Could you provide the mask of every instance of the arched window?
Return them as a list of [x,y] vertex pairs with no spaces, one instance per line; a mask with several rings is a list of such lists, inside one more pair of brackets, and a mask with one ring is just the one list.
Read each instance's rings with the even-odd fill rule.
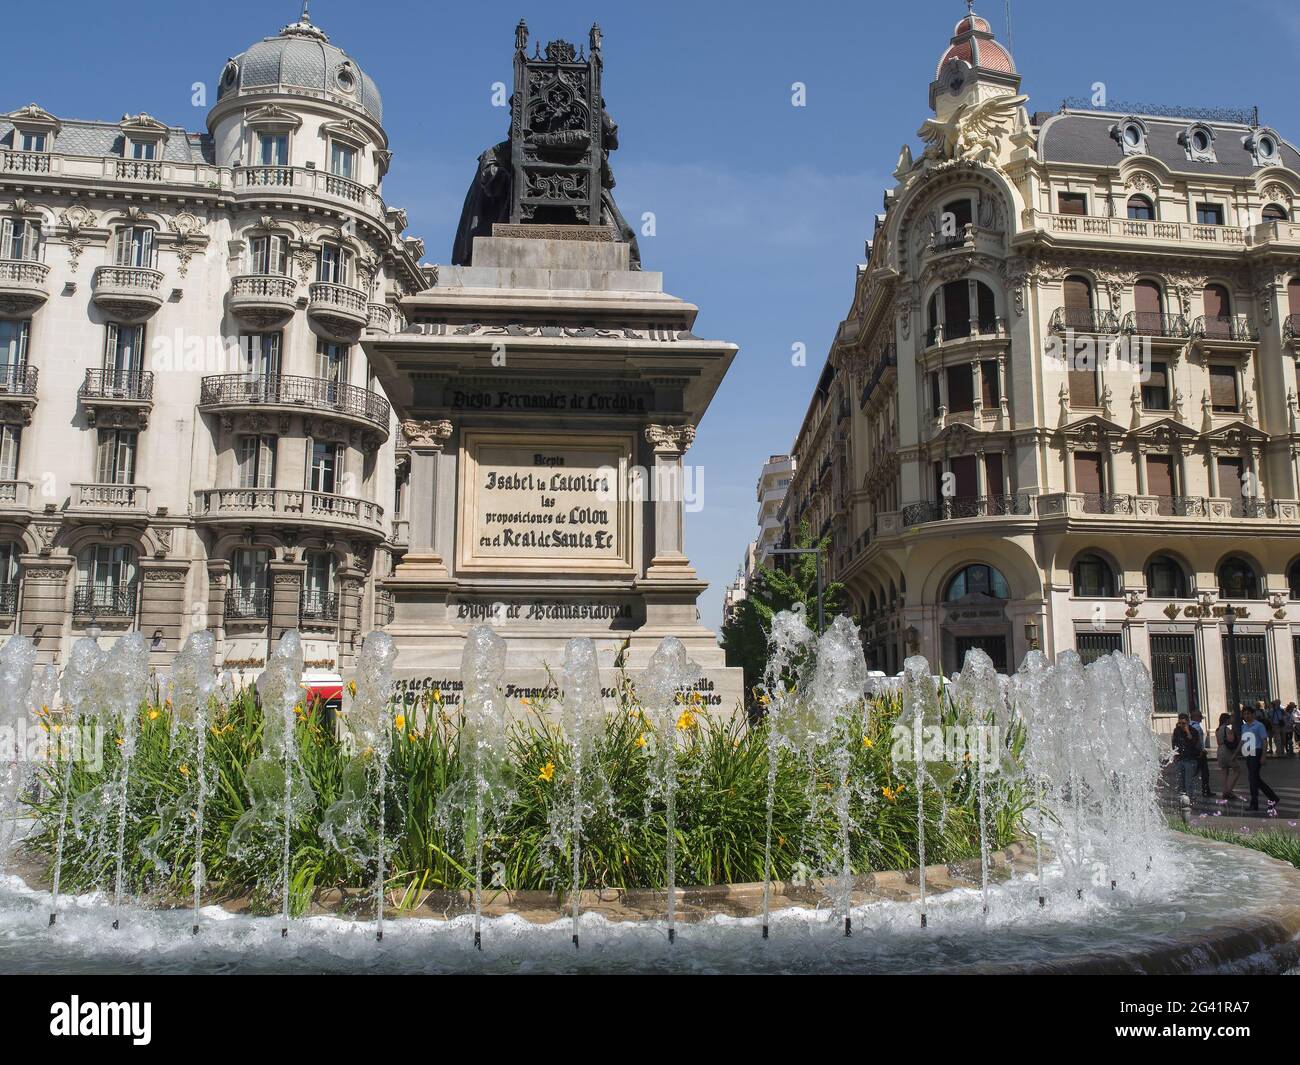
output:
[[114,265],[141,268],[153,268],[155,261],[155,231],[151,226],[136,225],[132,226],[122,226],[117,229],[114,238]]
[[1206,285],[1203,291],[1204,321],[1205,334],[1209,336],[1231,336],[1233,322],[1232,313],[1231,296],[1226,286],[1217,283]]
[[1089,279],[1080,275],[1072,275],[1065,278],[1063,284],[1063,302],[1062,319],[1066,328],[1090,332],[1096,329],[1096,321],[1093,288]]
[[1099,598],[1115,596],[1115,576],[1108,562],[1096,554],[1085,554],[1076,559],[1073,568],[1073,577],[1074,595],[1078,597]]
[[1243,558],[1230,558],[1221,564],[1218,571],[1219,594],[1221,599],[1260,599],[1260,589],[1258,576],[1253,566]]
[[1289,220],[1289,215],[1287,210],[1284,206],[1274,203],[1270,203],[1263,208],[1262,215],[1263,222],[1283,222]]
[[997,569],[985,564],[972,564],[964,568],[953,577],[948,586],[944,598],[946,602],[958,600],[970,595],[979,594],[1002,600],[1010,599],[1009,587],[1004,577]]
[[1146,221],[1151,221],[1155,219],[1155,210],[1153,202],[1147,197],[1142,195],[1133,195],[1127,200],[1127,211],[1129,220]]
[[1300,600],[1300,558],[1295,563],[1294,561],[1288,571],[1288,582],[1291,600]]
[[980,281],[961,280],[947,283],[932,295],[928,305],[929,344],[979,335],[996,334],[998,327],[995,296],[991,288]]
[[1163,291],[1160,284],[1150,279],[1140,279],[1134,283],[1134,324],[1136,334],[1140,336],[1166,336]]
[[1178,599],[1187,597],[1187,578],[1182,566],[1173,557],[1166,555],[1156,555],[1147,563],[1146,571],[1147,597],[1153,599]]
[[134,616],[137,584],[137,554],[135,549],[128,545],[94,544],[82,550],[78,557],[78,575],[74,598],[74,614],[85,617],[129,617]]

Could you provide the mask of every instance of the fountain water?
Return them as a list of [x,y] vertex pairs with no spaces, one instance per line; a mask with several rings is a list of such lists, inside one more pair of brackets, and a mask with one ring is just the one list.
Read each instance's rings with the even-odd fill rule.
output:
[[375,852],[376,869],[375,892],[376,920],[376,940],[382,940],[384,931],[384,896],[387,866],[385,831],[388,762],[392,747],[393,723],[390,713],[393,689],[392,673],[397,654],[396,645],[387,634],[376,631],[365,636],[359,658],[354,693],[348,716],[349,724],[361,749],[357,760],[363,776],[366,758],[372,755],[375,766],[377,806],[376,825],[377,842]]
[[120,731],[119,739],[121,750],[118,788],[117,832],[114,853],[114,929],[119,929],[123,891],[125,835],[128,817],[128,797],[131,764],[135,753],[141,703],[144,699],[149,667],[149,649],[142,633],[134,632],[118,638],[105,658],[103,680],[113,714]]
[[194,850],[192,885],[194,919],[191,934],[198,934],[202,891],[205,880],[203,853],[206,802],[208,785],[206,760],[209,703],[217,687],[217,678],[214,666],[215,640],[210,631],[202,630],[190,634],[172,666],[174,728],[185,726],[192,732],[195,749]]
[[793,721],[800,694],[798,680],[816,649],[816,638],[805,622],[803,611],[782,611],[773,617],[770,640],[771,654],[766,668],[764,685],[768,768],[765,805],[764,869],[761,935],[765,940],[769,936],[772,869],[772,848],[773,818],[776,783],[782,749],[798,752],[800,734]]
[[842,615],[837,617],[818,642],[816,662],[811,685],[811,697],[820,741],[832,747],[831,761],[835,772],[834,789],[834,806],[839,829],[840,894],[839,905],[845,937],[852,934],[851,906],[853,879],[850,839],[853,824],[851,814],[852,784],[850,777],[850,765],[854,740],[852,733],[855,711],[863,708],[867,679],[867,670],[862,646],[852,619]]
[[675,942],[676,882],[675,856],[676,846],[677,731],[685,731],[693,711],[682,693],[700,677],[700,667],[689,659],[685,646],[677,637],[666,637],[655,651],[639,687],[643,705],[648,705],[654,719],[657,739],[656,758],[659,774],[659,787],[665,803],[665,878],[667,893],[667,928],[669,943]]
[[572,942],[576,949],[579,945],[579,917],[582,882],[581,869],[581,846],[583,822],[588,809],[583,792],[584,772],[605,720],[602,692],[595,645],[590,638],[573,638],[566,643],[563,666],[563,720],[571,751],[570,777],[571,827],[570,841],[572,874],[570,883]]
[[7,855],[17,835],[20,799],[23,788],[27,753],[21,746],[25,735],[35,668],[36,650],[29,638],[17,635],[10,638],[0,650],[0,741],[5,747],[0,753],[3,762],[0,768],[0,862]]
[[499,691],[500,679],[505,670],[506,642],[487,625],[480,625],[471,630],[467,637],[462,659],[462,678],[465,694],[465,716],[461,742],[470,759],[472,798],[465,806],[472,807],[474,856],[473,931],[475,949],[481,949],[482,899],[485,838],[489,818],[499,792],[501,766],[507,740],[507,713],[505,703]]
[[924,805],[925,784],[927,779],[925,742],[927,730],[940,725],[939,692],[928,662],[923,656],[912,656],[905,661],[903,682],[904,718],[911,731],[911,747],[915,773],[914,780],[917,808],[919,903],[921,927],[927,927],[925,810]]
[[1055,757],[1056,746],[1049,742],[1046,734],[1052,728],[1053,716],[1045,700],[1044,687],[1048,666],[1044,655],[1036,648],[1028,653],[1015,676],[1011,678],[1009,694],[1017,720],[1021,722],[1032,742],[1027,742],[1024,749],[1024,765],[1033,789],[1035,818],[1034,824],[1035,865],[1039,908],[1043,908],[1046,903],[1043,878],[1044,796],[1047,785],[1059,768]]

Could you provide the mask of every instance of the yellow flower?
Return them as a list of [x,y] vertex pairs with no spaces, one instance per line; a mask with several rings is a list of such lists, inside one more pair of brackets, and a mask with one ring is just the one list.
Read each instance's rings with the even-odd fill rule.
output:
[[893,802],[897,799],[898,791],[888,786],[882,787],[882,794],[888,801]]
[[677,720],[676,725],[677,729],[683,731],[696,727],[697,721],[696,717],[693,712],[688,709],[684,711]]
[[351,696],[355,697],[357,692],[357,686],[355,680],[350,680],[347,685],[347,690]]
[[404,729],[405,725],[405,719],[404,715],[399,713],[395,718],[394,721],[395,726],[399,731]]
[[548,783],[552,781],[555,773],[555,766],[553,761],[548,761],[545,766],[541,769],[537,779]]
[[639,748],[643,748],[647,747],[646,734],[642,732],[637,738],[634,745]]
[[869,736],[864,736],[863,741],[863,747],[867,749],[872,749],[874,746],[874,742]]
[[437,703],[441,704],[443,700],[441,690],[435,687],[432,691],[432,700]]
[[178,768],[180,773],[184,776],[188,777],[189,773],[189,769],[187,764],[181,764]]
[[759,704],[763,706],[768,706],[770,703],[770,697],[766,693],[759,695],[758,700]]
[[419,733],[415,731],[413,731],[408,734],[408,738],[411,743],[415,743],[418,739]]
[[700,691],[692,691],[690,694],[690,701],[696,704],[702,703],[702,697]]
[[160,715],[160,711],[155,708],[151,708],[148,712],[147,716],[149,720],[153,720],[157,719]]

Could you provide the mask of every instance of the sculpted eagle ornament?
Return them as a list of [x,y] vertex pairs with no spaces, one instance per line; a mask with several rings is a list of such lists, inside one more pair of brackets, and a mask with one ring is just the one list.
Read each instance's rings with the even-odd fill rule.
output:
[[1027,100],[1027,95],[994,97],[975,104],[964,104],[958,107],[946,121],[930,119],[918,130],[918,135],[929,144],[925,154],[931,158],[942,160],[968,160],[986,164],[996,157],[1002,136],[1015,121],[1019,110]]

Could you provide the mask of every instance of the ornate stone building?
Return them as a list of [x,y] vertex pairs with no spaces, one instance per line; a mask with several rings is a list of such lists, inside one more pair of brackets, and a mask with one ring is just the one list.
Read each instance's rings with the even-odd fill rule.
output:
[[833,538],[831,573],[849,587],[875,667],[896,672],[907,655],[921,653],[945,671],[957,668],[968,647],[983,647],[1003,669],[1014,669],[1029,649],[1077,649],[1087,659],[1116,648],[1139,655],[1153,669],[1158,714],[1193,705],[1214,712],[1226,705],[1225,608],[1235,607],[1241,696],[1296,698],[1300,658],[1300,437],[1296,400],[1300,290],[1300,153],[1254,113],[1159,112],[1128,103],[1030,113],[1012,56],[973,13],[958,24],[930,85],[922,155],[904,146],[855,287],[794,449],[798,462],[787,505],[787,534],[800,519]]
[[144,112],[113,122],[61,119],[34,103],[0,117],[0,628],[32,636],[44,661],[59,661],[78,635],[142,630],[163,666],[193,628],[215,629],[228,668],[256,668],[281,631],[301,626],[311,664],[328,669],[346,666],[363,633],[388,615],[374,579],[387,573],[405,527],[393,512],[396,464],[405,458],[389,403],[376,383],[360,342],[399,327],[398,298],[424,288],[420,240],[403,236],[405,213],[384,203],[380,188],[391,158],[377,86],[305,13],[300,21],[255,44],[221,69],[205,133],[169,127]]

